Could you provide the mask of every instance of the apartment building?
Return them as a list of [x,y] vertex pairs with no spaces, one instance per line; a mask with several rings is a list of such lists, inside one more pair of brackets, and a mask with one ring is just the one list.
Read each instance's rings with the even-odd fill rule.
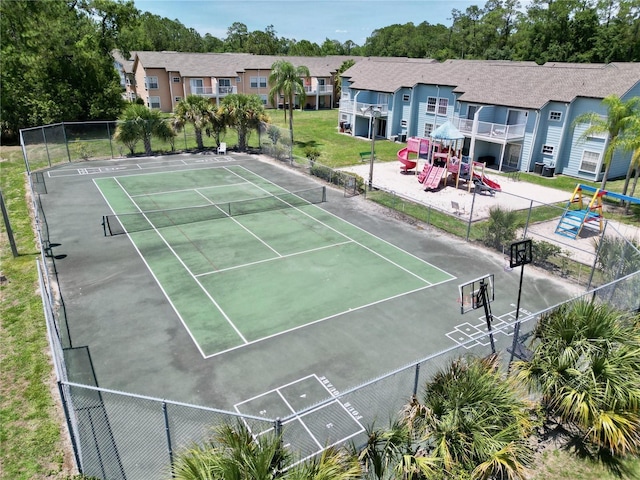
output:
[[[547,166],[552,171],[587,180],[599,181],[604,171],[603,154],[608,145],[607,135],[584,136],[587,124],[575,124],[575,118],[587,112],[607,113],[601,102],[604,97],[614,94],[624,100],[640,95],[640,63],[580,64],[548,63],[541,66],[531,62],[451,60],[442,63],[427,59],[362,59],[343,74],[338,122],[343,125],[347,124],[352,135],[370,137],[375,126],[375,136],[391,139],[403,139],[409,136],[429,137],[429,133],[449,119],[465,135],[463,153],[476,160],[481,159],[499,170],[533,171],[536,164]],[[631,152],[617,151],[611,163],[610,178],[625,176],[631,159]]]
[[126,61],[120,56],[116,61],[116,68],[120,69],[127,98],[141,98],[147,106],[166,112],[171,112],[180,100],[191,94],[199,95],[220,102],[226,95],[239,93],[259,95],[267,108],[283,107],[282,99],[278,99],[277,105],[272,105],[268,99],[270,88],[268,80],[274,62],[284,59],[296,66],[307,66],[311,77],[303,79],[306,95],[306,99],[296,99],[296,108],[317,109],[335,108],[336,102],[335,75],[343,62],[354,57],[340,56],[316,57],[287,57],[229,53],[197,53],[137,51],[131,53],[131,59]]

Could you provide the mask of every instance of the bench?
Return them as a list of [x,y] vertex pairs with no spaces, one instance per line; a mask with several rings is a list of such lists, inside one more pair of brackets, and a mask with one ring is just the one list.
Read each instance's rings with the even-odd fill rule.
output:
[[[361,161],[369,161],[371,158],[371,152],[369,151],[365,152],[359,152],[359,155],[361,159]],[[374,159],[375,161],[375,156]]]

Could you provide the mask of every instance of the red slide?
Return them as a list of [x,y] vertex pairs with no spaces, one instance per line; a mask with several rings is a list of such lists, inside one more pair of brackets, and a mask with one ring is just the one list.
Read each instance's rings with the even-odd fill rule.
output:
[[497,191],[501,191],[501,186],[496,182],[483,175],[481,175],[474,173],[474,178],[476,178],[480,180],[483,184]]
[[428,173],[426,177],[423,182],[422,182],[426,189],[437,189],[443,177],[446,173],[446,167],[439,167],[433,166]]
[[409,152],[407,147],[406,147],[398,151],[397,155],[398,159],[403,165],[402,170],[406,172],[416,167],[417,163],[416,161],[410,160],[409,161],[408,156]]

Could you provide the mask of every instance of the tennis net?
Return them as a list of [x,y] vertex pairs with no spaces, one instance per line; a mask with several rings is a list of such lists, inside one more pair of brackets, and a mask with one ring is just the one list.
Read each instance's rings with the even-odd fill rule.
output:
[[212,220],[281,209],[321,203],[326,201],[326,186],[322,186],[309,189],[231,202],[200,206],[129,213],[104,215],[102,222],[105,236],[111,236],[134,232]]

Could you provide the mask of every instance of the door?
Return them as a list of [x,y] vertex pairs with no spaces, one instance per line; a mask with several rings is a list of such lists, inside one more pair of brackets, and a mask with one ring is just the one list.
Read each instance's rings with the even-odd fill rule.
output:
[[503,160],[503,168],[507,170],[517,170],[519,167],[519,163],[521,152],[521,144],[507,144],[505,151],[505,156]]
[[204,92],[203,79],[190,79],[190,87],[191,93],[196,94],[203,94]]
[[473,105],[469,105],[467,110],[467,114],[466,118],[470,120],[473,120],[476,112],[477,110],[477,106]]

